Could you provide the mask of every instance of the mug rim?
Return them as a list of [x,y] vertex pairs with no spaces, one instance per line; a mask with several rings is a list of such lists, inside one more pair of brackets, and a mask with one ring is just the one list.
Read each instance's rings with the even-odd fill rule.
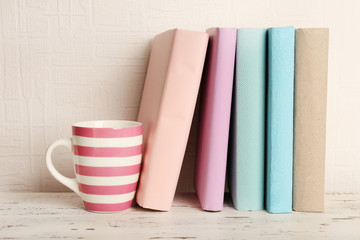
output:
[[100,129],[116,129],[129,128],[141,126],[143,124],[140,122],[128,120],[93,120],[91,121],[85,121],[79,122],[72,124],[72,127],[81,128]]

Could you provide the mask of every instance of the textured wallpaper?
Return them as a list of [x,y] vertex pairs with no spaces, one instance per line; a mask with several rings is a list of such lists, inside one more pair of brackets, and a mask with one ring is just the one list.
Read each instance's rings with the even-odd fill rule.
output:
[[[296,27],[330,27],[330,37],[326,177],[326,191],[331,192],[360,192],[360,137],[360,114],[358,110],[360,101],[360,74],[359,70],[360,40],[359,20],[360,1],[352,0],[337,1],[293,0],[206,1],[126,0],[0,0],[0,191],[62,191],[67,189],[52,178],[46,168],[44,154],[48,145],[58,138],[71,136],[71,123],[85,120],[106,119],[136,119],[141,96],[152,39],[155,34],[174,27],[202,31],[211,26],[238,27],[266,27],[292,25]],[[188,191],[193,189],[193,170],[196,142],[196,128],[194,128],[189,142],[178,190]],[[70,154],[65,149],[59,148],[54,155],[54,165],[67,176],[73,176]]]

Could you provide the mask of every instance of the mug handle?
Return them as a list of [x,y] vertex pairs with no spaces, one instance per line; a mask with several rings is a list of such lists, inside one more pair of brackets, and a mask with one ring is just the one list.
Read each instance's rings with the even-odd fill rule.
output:
[[51,155],[53,150],[58,146],[63,146],[67,147],[71,152],[72,150],[72,143],[71,138],[67,138],[69,139],[59,139],[52,143],[48,148],[46,154],[46,161],[47,167],[52,176],[61,183],[73,191],[78,195],[80,195],[78,184],[75,178],[69,178],[64,176],[57,171],[54,166],[52,162]]

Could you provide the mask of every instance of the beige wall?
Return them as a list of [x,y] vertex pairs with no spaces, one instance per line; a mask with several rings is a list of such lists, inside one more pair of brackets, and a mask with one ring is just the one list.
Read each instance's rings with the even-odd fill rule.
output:
[[[152,39],[155,34],[174,27],[202,31],[211,26],[244,27],[265,27],[291,25],[298,27],[330,27],[329,87],[328,92],[328,121],[326,179],[326,192],[360,192],[360,137],[360,115],[359,111],[360,95],[360,31],[359,25],[360,0],[329,1],[310,0],[296,1],[291,0],[207,1],[129,0],[125,1],[75,0],[0,0],[0,191],[50,191],[67,190],[50,176],[45,166],[44,155],[47,145],[59,137],[68,137],[71,133],[70,124],[78,121],[96,119],[136,119]],[[191,145],[185,160],[187,171],[183,171],[180,181],[180,190],[192,190],[192,185],[195,136],[190,138]],[[73,175],[68,152],[60,148],[55,154],[57,167],[68,176]]]

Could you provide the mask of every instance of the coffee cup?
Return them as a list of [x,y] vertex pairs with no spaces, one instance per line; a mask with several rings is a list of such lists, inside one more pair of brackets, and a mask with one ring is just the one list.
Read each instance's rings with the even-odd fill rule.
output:
[[[142,150],[142,124],[138,122],[121,120],[106,120],[102,121],[89,121],[72,124],[72,137],[64,139],[57,140],[48,147],[46,154],[46,162],[48,169],[54,178],[60,182],[80,196],[86,210],[96,212],[115,212],[127,209],[132,205],[136,190],[141,166]],[[59,173],[55,168],[53,164],[51,155],[53,151],[57,146],[65,146],[72,152],[74,169],[76,176],[74,179],[66,177]]]

